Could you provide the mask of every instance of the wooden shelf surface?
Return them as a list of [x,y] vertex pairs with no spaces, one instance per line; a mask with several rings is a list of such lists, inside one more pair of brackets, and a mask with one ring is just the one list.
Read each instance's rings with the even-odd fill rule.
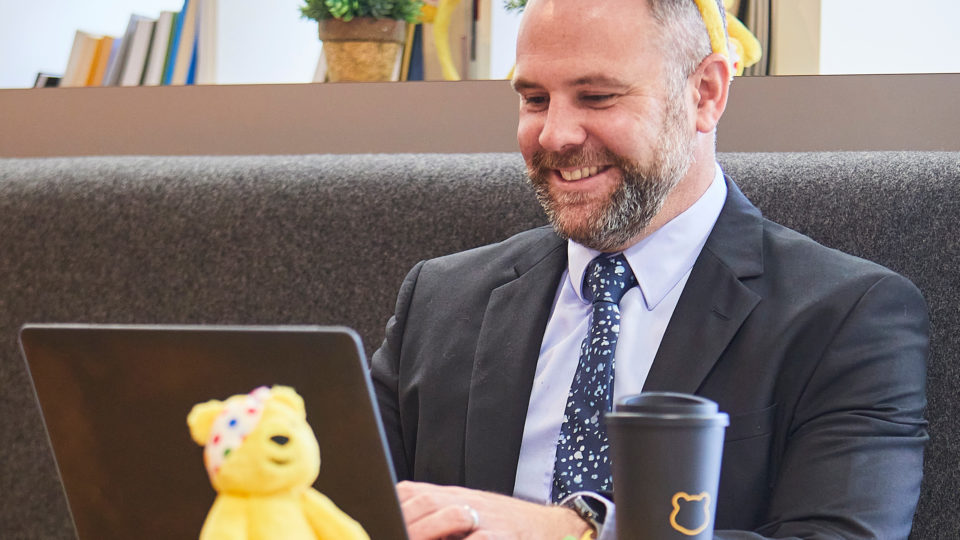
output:
[[[506,81],[468,81],[458,82],[364,83],[109,88],[20,89],[0,90],[0,157],[111,155],[246,155],[255,154],[457,152],[515,152],[518,99]],[[960,74],[926,74],[922,75],[880,75],[757,77],[737,78],[732,87],[728,109],[720,125],[718,144],[720,151],[911,150],[960,150],[960,109],[952,103],[960,92]]]

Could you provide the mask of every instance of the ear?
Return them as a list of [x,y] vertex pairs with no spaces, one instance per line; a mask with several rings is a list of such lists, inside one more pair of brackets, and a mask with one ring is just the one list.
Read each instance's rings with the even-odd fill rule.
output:
[[192,409],[187,418],[187,423],[189,427],[192,438],[199,445],[204,447],[208,439],[214,422],[219,415],[224,409],[224,403],[216,400],[212,400],[207,402],[195,405]]
[[691,77],[695,86],[697,101],[697,130],[705,134],[714,131],[726,107],[732,73],[732,68],[727,58],[721,54],[713,53],[705,58]]
[[271,388],[271,398],[278,400],[280,402],[285,404],[295,411],[300,417],[305,418],[306,416],[304,402],[302,398],[292,387],[277,385]]

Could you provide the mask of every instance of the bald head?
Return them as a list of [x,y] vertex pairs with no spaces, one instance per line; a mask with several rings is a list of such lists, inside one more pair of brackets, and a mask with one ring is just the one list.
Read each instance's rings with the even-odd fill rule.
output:
[[[631,1],[607,0],[597,3],[587,3],[574,0],[529,0],[521,27],[521,34],[529,15],[554,18],[566,15],[575,24],[590,24],[608,31],[607,23],[626,23],[648,17],[656,24],[644,27],[646,35],[652,33],[655,38],[646,43],[647,48],[655,47],[664,62],[666,82],[676,87],[694,71],[701,61],[711,53],[712,49],[709,36],[695,0],[659,0]],[[723,0],[705,0],[717,2],[720,13],[724,13]],[[638,33],[633,37],[641,37]]]

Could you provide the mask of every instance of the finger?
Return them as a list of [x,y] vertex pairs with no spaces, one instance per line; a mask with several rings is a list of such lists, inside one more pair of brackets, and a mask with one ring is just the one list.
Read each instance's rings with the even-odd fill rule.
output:
[[[427,484],[415,487],[400,506],[406,523],[411,526],[435,514],[434,520],[439,520],[445,523],[450,523],[450,527],[462,528],[464,520],[461,516],[466,515],[470,525],[469,530],[475,529],[479,519],[477,512],[473,507],[466,504],[455,492],[444,487]],[[436,521],[427,521],[435,526]]]
[[404,480],[396,484],[397,493],[399,498],[404,499],[424,493],[433,493],[444,496],[460,498],[476,498],[478,494],[487,495],[486,493],[471,489],[459,486],[445,485],[440,485],[429,483]]
[[401,510],[407,523],[412,523],[431,513],[435,512],[449,504],[443,496],[443,492],[432,488],[436,487],[429,484],[421,484],[408,482],[397,486],[398,494],[401,504]]
[[409,537],[413,540],[421,540],[441,538],[452,536],[461,537],[474,531],[476,524],[469,506],[463,505],[453,505],[444,507],[434,512],[427,513],[415,521],[407,521]]
[[402,481],[395,485],[399,500],[402,502],[424,491],[430,484],[408,481]]
[[425,496],[418,496],[409,499],[401,504],[401,511],[404,517],[405,522],[409,525],[421,520],[427,516],[440,510],[440,506]]

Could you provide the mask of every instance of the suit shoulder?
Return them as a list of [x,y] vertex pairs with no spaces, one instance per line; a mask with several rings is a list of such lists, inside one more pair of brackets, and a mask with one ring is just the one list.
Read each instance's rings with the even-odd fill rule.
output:
[[424,272],[465,272],[469,273],[480,272],[487,273],[503,268],[512,268],[522,263],[534,264],[556,250],[565,246],[565,242],[558,237],[550,226],[543,226],[516,234],[502,241],[443,256],[425,262]]
[[788,277],[796,283],[805,283],[816,290],[823,287],[849,287],[859,283],[861,287],[868,288],[882,280],[889,286],[901,286],[919,295],[919,290],[907,278],[880,264],[824,245],[801,233],[777,223],[764,219],[764,272],[776,272]]

